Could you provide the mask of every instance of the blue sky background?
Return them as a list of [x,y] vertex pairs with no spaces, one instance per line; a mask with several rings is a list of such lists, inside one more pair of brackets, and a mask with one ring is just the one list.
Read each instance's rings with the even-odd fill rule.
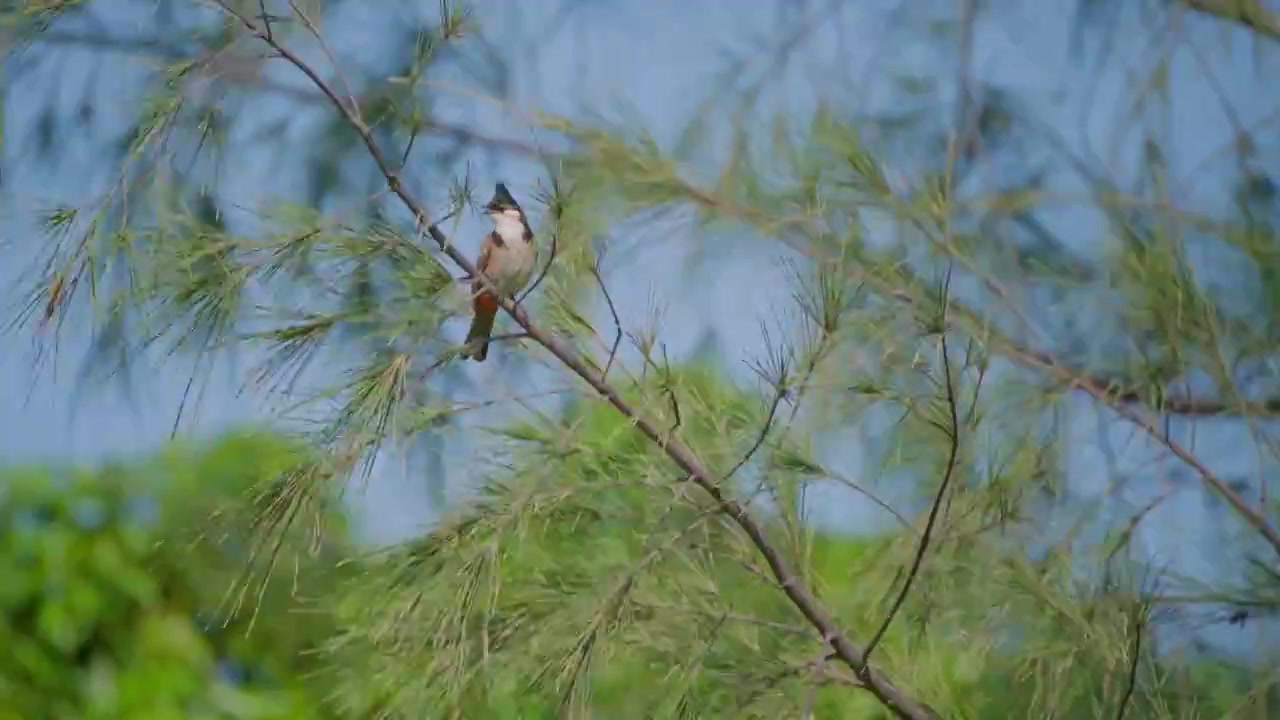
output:
[[[484,133],[538,143],[521,116],[539,110],[584,119],[625,119],[671,145],[731,62],[745,57],[762,67],[764,51],[798,17],[810,27],[805,40],[762,98],[761,108],[803,119],[824,99],[861,113],[891,112],[906,103],[893,74],[911,72],[937,79],[943,99],[954,91],[956,46],[919,32],[930,18],[954,15],[954,2],[775,3],[710,0],[595,0],[573,3],[478,0],[474,5],[487,37],[511,68],[512,95],[505,107],[463,91],[469,79],[456,69],[438,80],[438,113]],[[0,301],[17,302],[18,279],[47,241],[33,229],[33,212],[54,203],[81,204],[111,180],[100,144],[125,129],[146,56],[60,44],[26,52],[42,61],[33,71],[2,70],[5,138],[0,173]],[[1128,105],[1168,34],[1152,32],[1136,1],[1103,22],[1114,43],[1106,60],[1099,62],[1103,32],[1085,31],[1083,48],[1074,48],[1075,4],[997,0],[986,4],[975,31],[972,76],[1016,95],[1022,108],[1077,150],[1099,158],[1121,179],[1134,173],[1141,140]],[[90,461],[154,448],[168,438],[192,366],[185,360],[136,368],[130,387],[76,383],[88,340],[82,316],[65,326],[56,362],[34,377],[28,332],[0,336],[0,462]],[[673,271],[703,237],[690,223],[666,222],[660,227],[619,231],[607,274],[625,326],[642,325],[654,296],[668,309],[663,335],[673,356],[688,355],[712,334],[729,367],[747,377],[742,358],[763,352],[759,327],[790,294],[779,261],[785,255],[779,243],[738,237],[731,263],[691,276]],[[1187,13],[1172,32],[1182,43],[1170,66],[1169,165],[1176,201],[1202,211],[1224,210],[1230,157],[1219,150],[1232,137],[1232,118],[1255,127],[1280,111],[1280,95],[1263,91],[1280,70],[1275,43],[1257,43],[1242,29]],[[1125,517],[1181,477],[1180,489],[1147,520],[1141,545],[1158,564],[1210,580],[1238,573],[1239,567],[1222,561],[1223,513],[1183,467],[1167,462],[1141,435],[1073,397],[1064,431],[1072,440],[1066,471],[1070,495],[1088,506],[1123,476],[1138,478],[1096,511],[1102,519]],[[418,531],[432,518],[433,496],[461,494],[484,442],[472,432],[451,435],[443,462],[424,463],[419,455],[387,454],[370,481],[351,495],[359,523],[369,539],[386,542]],[[414,14],[431,19],[437,3],[346,2],[324,27],[339,56],[357,56],[365,68],[378,66],[382,39]],[[1170,426],[1216,471],[1253,487],[1274,468],[1237,420],[1199,420]],[[188,408],[182,432],[203,435],[269,414],[258,396],[237,393],[252,356],[220,360],[196,404]],[[302,166],[261,151],[228,155],[220,189],[230,204],[301,191]],[[63,114],[76,108],[88,87],[98,111],[96,130],[59,132],[60,159],[54,165],[38,159],[26,141],[51,98]],[[232,135],[244,138],[282,116],[303,113],[287,140],[300,143],[329,112],[274,97],[242,113]],[[531,161],[476,152],[472,172],[481,188],[503,178],[521,199],[530,196],[540,175]],[[1071,237],[1074,249],[1093,257],[1110,247],[1098,214],[1068,207],[1042,216],[1048,226]],[[879,510],[852,494],[816,498],[819,521],[857,530],[883,521]],[[113,38],[146,35],[150,2],[96,2]],[[459,371],[460,398],[514,382],[501,359]],[[1088,303],[1045,321],[1050,328],[1109,327],[1106,312]],[[824,460],[854,476],[859,472],[863,448],[841,441],[824,450]],[[445,185],[424,168],[418,189],[437,208],[445,204]],[[484,229],[477,218],[466,217],[457,230],[458,243],[471,248]],[[1273,645],[1266,631],[1242,639],[1233,627],[1230,645],[1246,651]],[[1274,122],[1256,135],[1274,168],[1276,130]],[[281,83],[300,84],[293,70],[279,63],[267,76]],[[910,184],[910,163],[890,169],[896,185]],[[1055,187],[1077,192],[1083,187],[1063,173]],[[470,421],[481,425],[512,409],[509,405]],[[1210,258],[1204,272],[1223,274]]]

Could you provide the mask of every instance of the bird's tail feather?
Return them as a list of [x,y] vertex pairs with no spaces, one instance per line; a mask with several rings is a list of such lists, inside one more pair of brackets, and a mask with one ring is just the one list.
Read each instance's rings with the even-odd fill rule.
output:
[[465,343],[471,358],[481,363],[486,359],[491,335],[497,313],[486,309],[477,308],[474,314],[473,319],[467,334]]

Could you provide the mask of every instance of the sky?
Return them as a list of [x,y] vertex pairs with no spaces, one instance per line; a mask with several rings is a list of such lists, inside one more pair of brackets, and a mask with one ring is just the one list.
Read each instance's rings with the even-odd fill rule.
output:
[[[438,80],[438,113],[475,130],[531,143],[544,140],[524,120],[536,111],[643,126],[668,147],[735,59],[750,58],[745,74],[760,67],[788,23],[800,16],[808,29],[792,60],[760,100],[769,111],[803,119],[824,99],[867,113],[893,111],[904,101],[888,70],[938,77],[944,95],[955,70],[955,47],[906,28],[952,12],[952,2],[781,3],[798,9],[782,14],[777,3],[704,0],[587,0],[573,3],[479,0],[472,4],[496,53],[510,64],[512,94],[504,106],[466,92],[467,78],[456,72]],[[56,203],[79,203],[103,189],[111,176],[101,157],[102,139],[120,131],[136,100],[147,57],[67,42],[27,53],[42,60],[35,70],[1,69],[5,137],[0,173],[0,307],[16,302],[20,276],[48,241],[33,230],[33,214]],[[1133,5],[1104,21],[1117,39],[1102,63],[1101,33],[1084,33],[1085,47],[1076,48],[1074,4],[995,0],[975,28],[972,75],[1017,95],[1024,107],[1074,149],[1099,158],[1118,176],[1133,174],[1139,137],[1117,131],[1134,125],[1127,104],[1158,46]],[[156,359],[133,374],[131,386],[77,380],[87,345],[85,317],[65,326],[55,360],[33,375],[30,330],[0,336],[0,462],[89,462],[155,448],[169,438],[192,370],[189,362]],[[699,235],[687,222],[615,237],[619,249],[605,269],[625,327],[640,325],[656,296],[668,310],[663,337],[675,358],[694,351],[711,330],[726,357],[759,355],[764,349],[759,327],[789,296],[779,245],[759,238],[737,238],[732,260],[694,276],[669,270],[680,265]],[[1180,491],[1155,510],[1142,543],[1152,560],[1202,578],[1228,572],[1214,548],[1227,530],[1215,524],[1222,513],[1175,463],[1157,460],[1157,448],[1121,423],[1108,423],[1085,399],[1073,396],[1063,431],[1074,439],[1066,471],[1070,495],[1086,503],[1102,499],[1122,478],[1139,477],[1099,507],[1103,521],[1126,516],[1177,481],[1194,488]],[[1191,49],[1178,52],[1168,71],[1174,109],[1167,124],[1178,152],[1167,160],[1183,201],[1196,208],[1218,209],[1226,197],[1214,159],[1237,121],[1249,127],[1277,111],[1275,96],[1257,92],[1263,78],[1280,70],[1274,45],[1251,46],[1242,30],[1188,13],[1176,28]],[[387,542],[421,531],[441,501],[465,494],[473,454],[483,451],[482,439],[452,437],[443,461],[423,467],[414,457],[392,452],[381,460],[373,478],[350,495],[359,525],[373,542]],[[219,361],[184,412],[179,434],[201,436],[268,415],[260,397],[240,389],[250,356]],[[348,2],[323,27],[336,55],[377,65],[379,37],[434,12],[436,3]],[[1198,420],[1171,425],[1217,473],[1252,484],[1274,468],[1257,455],[1239,422]],[[266,151],[228,157],[222,192],[243,203],[301,188],[303,167]],[[63,114],[77,110],[88,90],[96,108],[95,130],[59,133],[59,162],[43,162],[25,142],[51,100]],[[277,98],[255,104],[234,131],[245,142],[280,118],[301,114],[286,139],[296,143],[327,116]],[[880,511],[851,493],[814,498],[817,522],[855,530],[884,522]],[[509,156],[493,162],[476,152],[472,172],[483,182],[506,180],[518,197],[529,197],[539,178],[537,165]],[[1070,208],[1044,215],[1051,228],[1068,231],[1081,254],[1106,252],[1108,240],[1096,215]],[[94,2],[112,38],[140,37],[148,28],[151,2]],[[459,371],[460,394],[521,381],[501,360]],[[856,475],[865,456],[858,443],[832,442],[822,449],[825,462]],[[469,252],[485,228],[468,216],[455,232]],[[1064,326],[1110,322],[1090,307],[1060,319]],[[443,203],[442,187],[425,176],[418,184],[430,202]],[[292,70],[279,64],[266,77],[287,85],[299,82]],[[895,186],[911,183],[910,165],[890,169]],[[73,24],[54,28],[72,34],[93,29]],[[308,58],[324,61],[315,46],[307,46]],[[745,376],[745,364],[730,362],[733,371]]]

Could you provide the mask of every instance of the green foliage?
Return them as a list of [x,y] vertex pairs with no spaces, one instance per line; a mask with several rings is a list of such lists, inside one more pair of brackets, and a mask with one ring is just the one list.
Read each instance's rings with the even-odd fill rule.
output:
[[[424,707],[499,717],[557,717],[562,705],[617,716],[684,713],[707,717],[734,708],[769,707],[772,701],[754,698],[752,685],[782,671],[808,643],[804,635],[775,632],[740,619],[750,613],[788,618],[785,600],[776,594],[746,592],[754,582],[749,568],[720,558],[724,548],[746,563],[749,551],[710,507],[663,465],[656,452],[605,406],[584,403],[551,425],[513,427],[515,474],[496,476],[477,503],[421,544],[399,550],[366,570],[343,601],[346,636],[332,648],[339,668],[361,668],[343,681],[342,696],[355,705],[371,683],[382,708],[396,717],[416,717]],[[667,388],[681,403],[681,430],[708,451],[708,460],[727,468],[736,449],[724,439],[739,436],[754,414],[750,400],[706,370],[688,369],[634,388],[630,399],[656,408],[667,404]],[[747,653],[776,658],[751,672],[737,672],[734,658]],[[427,682],[405,684],[407,674],[416,674]]]
[[0,471],[0,631],[0,717],[15,720],[141,719],[274,720],[317,717],[319,694],[303,679],[311,663],[299,654],[322,639],[331,626],[322,613],[298,613],[298,596],[323,591],[341,534],[339,524],[321,556],[304,553],[292,586],[277,582],[261,599],[255,613],[268,620],[247,634],[249,614],[231,615],[225,598],[243,572],[247,559],[243,542],[250,524],[225,514],[219,529],[226,537],[202,537],[211,512],[242,506],[239,496],[298,462],[300,449],[267,435],[231,435],[207,448],[174,447],[145,463],[113,464],[100,470],[16,468]]
[[[1265,396],[1280,339],[1275,187],[1263,144],[1232,109],[1228,208],[1179,208],[1192,183],[1169,175],[1188,161],[1172,126],[1194,43],[1156,38],[1138,58],[1109,157],[1087,159],[1020,102],[1030,94],[979,80],[971,57],[976,16],[1010,12],[998,3],[959,3],[959,13],[896,13],[923,44],[913,58],[950,45],[937,78],[879,68],[895,109],[874,113],[863,90],[841,99],[846,57],[805,76],[819,83],[811,97],[764,104],[772,71],[735,66],[672,150],[645,128],[539,115],[533,147],[448,123],[442,77],[473,79],[485,104],[507,105],[509,75],[491,59],[508,44],[470,40],[489,20],[442,1],[438,21],[378,34],[390,63],[336,53],[322,36],[339,3],[287,3],[288,20],[265,27],[268,3],[227,0],[219,13],[179,0],[160,0],[155,7],[188,12],[183,48],[156,27],[163,58],[152,65],[127,133],[108,148],[117,182],[89,207],[54,206],[39,218],[49,239],[18,324],[57,325],[80,303],[117,344],[210,356],[245,343],[268,354],[248,379],[315,423],[304,458],[287,453],[216,517],[254,517],[225,531],[234,549],[211,553],[157,537],[159,524],[71,530],[48,551],[23,546],[12,557],[68,558],[95,589],[44,601],[45,576],[27,582],[18,662],[31,689],[79,704],[95,687],[97,655],[74,681],[41,669],[72,661],[118,615],[129,630],[102,634],[110,648],[140,637],[121,662],[131,677],[174,672],[152,699],[220,711],[229,686],[207,681],[217,658],[240,654],[291,678],[298,648],[329,632],[278,621],[291,599],[268,581],[329,527],[336,488],[370,472],[379,453],[394,441],[438,441],[463,409],[496,402],[454,403],[457,347],[442,330],[466,305],[451,296],[454,272],[397,196],[450,185],[472,143],[540,161],[538,235],[556,260],[527,305],[535,325],[580,354],[665,435],[653,443],[591,391],[556,414],[502,425],[481,494],[428,535],[347,567],[355,576],[314,591],[336,607],[340,629],[318,666],[345,714],[391,717],[887,717],[887,712],[828,650],[779,582],[809,591],[859,645],[877,637],[873,664],[909,693],[955,717],[1267,717],[1276,679],[1168,649],[1159,611],[1170,602],[1146,561],[1124,562],[1136,529],[1172,489],[1093,545],[1083,541],[1100,508],[1070,507],[1075,395],[1098,405],[1099,427],[1117,420],[1139,429],[1140,494],[1174,476],[1148,453],[1172,454],[1217,495],[1236,493],[1160,415],[1274,415],[1278,402]],[[750,242],[784,252],[799,286],[755,371],[765,392],[733,386],[715,363],[671,366],[656,310],[646,327],[624,327],[601,270],[606,247],[634,231],[681,238],[658,221],[690,216],[701,221],[689,255],[720,269]],[[217,171],[223,153],[259,154],[261,146],[305,175],[306,191],[244,209],[254,222],[231,221]],[[833,487],[862,493],[899,522],[891,530],[851,535],[818,530],[811,513]],[[765,539],[751,539],[662,452],[678,437],[761,525]],[[1192,1],[1142,4],[1152,28],[1181,32],[1186,8],[1274,36],[1274,14]],[[283,119],[238,148],[240,119],[275,95],[335,112],[306,133]],[[38,1],[4,5],[3,22],[25,43],[100,3]],[[1246,589],[1224,584],[1214,601],[1274,609],[1276,562],[1241,543],[1230,553],[1254,569]],[[815,27],[840,29],[838,2],[751,46],[751,56],[782,67]],[[1246,416],[1219,426],[1266,467],[1278,456],[1262,422]],[[506,345],[520,388],[563,377],[524,371],[550,356],[528,342]],[[1251,497],[1226,507],[1235,526],[1274,536]],[[324,350],[342,359],[337,379],[318,389],[300,381]],[[53,109],[40,113],[31,146],[49,156],[61,143]],[[195,633],[190,610],[230,614],[241,633]],[[1128,475],[1108,456],[1106,503],[1126,513]],[[452,216],[472,205],[470,170],[432,213]],[[188,470],[166,462],[164,489],[203,498]],[[1109,26],[1128,19],[1108,3],[1085,0],[1080,18]],[[863,460],[837,471],[822,446],[848,451],[856,435]],[[603,301],[620,328],[593,327],[587,293]],[[172,527],[201,527],[208,505],[193,502]],[[103,496],[72,486],[124,514],[136,492]],[[761,559],[775,550],[797,575],[779,580]],[[233,589],[221,603],[204,596],[208,576]],[[68,529],[79,519],[73,502],[53,515]],[[97,571],[152,562],[164,572]],[[1111,161],[1132,156],[1137,166],[1126,179]],[[1198,379],[1208,378],[1204,401],[1185,398]],[[292,55],[327,61],[297,68]],[[554,154],[537,143],[567,140]],[[417,199],[439,205],[443,189]]]
[[[341,634],[328,648],[340,706],[357,714],[375,709],[391,718],[474,716],[508,718],[601,717],[794,717],[808,706],[817,717],[862,720],[889,717],[874,699],[843,682],[849,673],[819,661],[825,651],[781,592],[767,583],[752,547],[608,407],[584,402],[548,426],[516,425],[502,431],[516,443],[507,471],[495,474],[479,499],[430,535],[368,561],[340,595]],[[1037,565],[987,540],[946,540],[933,550],[926,580],[877,650],[877,663],[957,718],[1091,716],[1120,702],[1131,663],[1134,635],[1147,617],[1138,597],[1118,590],[1078,604],[1066,552]],[[781,521],[768,529],[818,594],[859,637],[868,637],[882,618],[915,544],[913,532],[855,536],[804,530],[795,538]],[[1237,706],[1247,672],[1210,661],[1163,665],[1139,645],[1139,672],[1147,678],[1131,700],[1134,717],[1218,718]],[[751,397],[703,368],[678,368],[668,376],[682,407],[683,431],[720,467],[728,465],[753,414]],[[663,383],[651,379],[627,393],[633,402],[664,403]]]

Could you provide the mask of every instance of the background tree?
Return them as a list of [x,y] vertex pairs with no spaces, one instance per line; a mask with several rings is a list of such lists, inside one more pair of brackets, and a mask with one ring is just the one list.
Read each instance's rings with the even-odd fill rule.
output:
[[[296,551],[295,596],[279,586],[257,597],[257,630],[249,633],[249,613],[236,618],[234,589],[241,586],[249,557],[241,540],[247,533],[246,524],[233,522],[243,494],[258,485],[264,486],[298,460],[300,450],[269,436],[247,434],[228,437],[207,448],[171,448],[147,463],[113,465],[96,471],[14,467],[3,470],[4,495],[0,507],[0,560],[6,580],[0,599],[0,639],[7,651],[0,667],[0,712],[7,718],[323,718],[323,689],[305,678],[314,663],[304,654],[322,644],[334,626],[322,607],[301,608],[299,597],[321,596],[334,588],[333,564],[343,537],[340,522],[316,554]],[[221,505],[225,507],[216,525],[208,516]],[[296,532],[285,548],[300,549]]]
[[[195,358],[194,379],[227,347],[255,347],[253,382],[281,399],[318,459],[287,474],[262,526],[267,538],[298,521],[318,490],[368,475],[389,444],[452,442],[462,412],[516,395],[534,428],[484,444],[474,456],[500,460],[488,500],[401,553],[405,567],[356,591],[338,669],[382,668],[375,697],[345,700],[404,717],[495,700],[490,682],[537,688],[585,714],[630,660],[671,670],[662,682],[697,690],[654,698],[631,686],[618,706],[676,713],[728,712],[715,682],[742,682],[742,665],[799,664],[801,681],[734,706],[767,715],[815,709],[803,687],[828,678],[859,691],[832,701],[859,717],[862,700],[901,716],[984,714],[984,699],[962,673],[982,672],[982,681],[1035,677],[1018,698],[1029,715],[1142,713],[1169,717],[1269,712],[1276,690],[1265,673],[1223,708],[1182,675],[1210,665],[1189,642],[1224,644],[1195,626],[1221,618],[1255,627],[1254,661],[1274,652],[1260,615],[1273,607],[1278,535],[1270,495],[1275,218],[1273,109],[1258,100],[1276,24],[1263,3],[1081,2],[1066,17],[1024,4],[783,4],[745,62],[733,63],[679,137],[659,138],[600,109],[538,114],[500,71],[522,16],[443,3],[433,17],[389,8],[377,48],[341,45],[329,30],[355,12],[345,3],[171,3],[152,16],[159,34],[126,43],[164,62],[122,141],[101,202],[58,206],[43,215],[50,242],[21,317],[46,337],[77,308],[95,309],[95,369],[172,347]],[[448,323],[457,306],[452,278],[470,268],[463,214],[470,186],[461,146],[538,162],[547,273],[513,317],[519,330],[499,351],[511,361],[469,396]],[[790,295],[766,292],[776,273],[749,286],[771,311],[748,377],[690,383],[664,343],[669,324],[618,301],[606,261],[633,270],[627,251],[664,236],[690,240],[695,270],[731,273],[726,257],[765,247],[794,271]],[[836,580],[821,564],[816,527],[836,519],[855,493],[901,523],[873,553],[882,570]],[[705,615],[808,627],[796,648],[703,627],[665,638],[702,638],[705,654],[667,641],[632,603],[648,582],[664,585],[661,600]],[[11,12],[13,37],[36,43],[122,43],[93,33],[96,3],[20,4]],[[576,565],[546,528],[595,538],[601,477],[632,489],[606,498],[637,514],[629,532]],[[228,154],[262,159],[268,147],[277,173],[296,172],[309,184],[293,198],[241,198],[223,173]],[[1083,120],[1069,135],[1047,99],[999,77],[1020,62],[1074,61],[1055,95]],[[884,46],[854,77],[850,25],[882,21]],[[1008,51],[997,38],[1049,26],[1072,52]],[[267,101],[329,117],[321,131],[260,116]],[[493,107],[533,128],[529,143],[485,133]],[[624,420],[634,446],[590,445],[605,419]],[[1158,549],[1203,547],[1215,573],[1158,553]],[[769,600],[747,603],[728,567],[744,566]],[[56,148],[57,112],[30,125],[35,147]],[[524,486],[548,467],[567,469],[547,498]],[[475,117],[459,127],[442,98],[462,94]],[[529,644],[516,662],[491,670],[503,642]],[[716,322],[748,305],[740,282]],[[864,584],[869,596],[839,597],[825,586]],[[667,263],[658,271],[696,285],[701,276]],[[1188,504],[1208,503],[1197,526],[1183,529]],[[677,572],[660,549],[675,544],[688,572]],[[1179,121],[1213,105],[1221,120]],[[741,338],[712,335],[706,349],[735,346]],[[1089,114],[1104,94],[1114,119]],[[556,448],[526,456],[516,440]],[[545,567],[521,554],[554,551]],[[560,408],[546,398],[586,393]],[[390,621],[422,611],[423,623]],[[705,665],[726,656],[739,668]]]

